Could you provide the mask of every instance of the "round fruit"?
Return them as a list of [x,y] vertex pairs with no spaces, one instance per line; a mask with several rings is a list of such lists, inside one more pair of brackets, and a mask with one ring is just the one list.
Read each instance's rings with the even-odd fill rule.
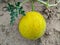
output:
[[19,31],[23,37],[24,37],[31,40],[35,40],[41,37],[44,33],[46,29],[46,23],[44,17],[43,18],[42,14],[39,13],[34,11],[30,11],[32,12],[27,12],[25,16],[23,16],[19,23]]

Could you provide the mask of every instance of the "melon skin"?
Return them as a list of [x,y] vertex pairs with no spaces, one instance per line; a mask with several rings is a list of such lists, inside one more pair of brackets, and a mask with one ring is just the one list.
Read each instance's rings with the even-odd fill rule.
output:
[[22,36],[27,39],[34,40],[38,39],[39,38],[44,35],[46,28],[46,22],[44,18],[41,13],[33,11],[29,11],[31,12],[27,12],[26,15],[22,17],[22,18],[19,22],[19,31]]

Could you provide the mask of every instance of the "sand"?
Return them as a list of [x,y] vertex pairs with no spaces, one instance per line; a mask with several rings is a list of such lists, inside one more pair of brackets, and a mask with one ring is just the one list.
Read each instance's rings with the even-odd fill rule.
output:
[[[9,23],[10,21],[10,15],[8,11],[5,11],[7,10],[2,7],[4,7],[8,4],[5,4],[8,2],[3,3],[5,2],[0,2],[0,45],[60,45],[60,5],[59,3],[56,7],[52,7],[48,9],[44,9],[45,7],[44,6],[37,3],[36,1],[35,6],[36,9],[35,10],[41,13],[42,13],[46,20],[47,26],[46,32],[45,33],[41,38],[34,41],[28,40],[22,37],[19,33],[18,29],[18,25],[19,19],[23,16],[20,15],[16,20],[13,26],[11,27]],[[27,2],[27,3],[23,5],[25,11],[28,12],[26,11],[31,11],[31,7],[29,2]],[[52,4],[53,2],[54,4],[55,0],[52,1],[52,0],[51,1]],[[14,1],[9,1],[12,2]],[[19,0],[15,0],[17,1]],[[6,0],[6,1],[7,1],[8,0]]]

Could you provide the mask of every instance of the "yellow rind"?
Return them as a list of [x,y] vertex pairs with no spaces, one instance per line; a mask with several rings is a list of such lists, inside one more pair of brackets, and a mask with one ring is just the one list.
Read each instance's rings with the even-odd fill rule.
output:
[[25,17],[24,15],[23,17],[19,22],[19,31],[23,37],[31,40],[35,40],[41,37],[44,33],[46,29],[46,22],[43,16],[41,16],[43,15],[38,12],[34,11],[29,11],[31,12],[27,12]]

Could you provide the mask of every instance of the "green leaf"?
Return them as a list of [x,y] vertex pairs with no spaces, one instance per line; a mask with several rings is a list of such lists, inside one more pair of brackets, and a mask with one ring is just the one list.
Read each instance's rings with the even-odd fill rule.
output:
[[21,13],[24,17],[25,15],[25,11],[21,11]]
[[7,11],[8,10],[10,12],[11,12],[15,9],[14,5],[8,3]]
[[25,10],[24,12],[23,7],[20,7],[19,10],[19,14],[23,14],[21,15],[25,16]]
[[18,2],[14,4],[17,6],[19,6],[21,2]]
[[11,17],[10,24],[13,24],[15,22],[15,18],[13,17]]
[[15,6],[9,3],[8,4],[7,9],[10,13],[11,18],[10,23],[11,24],[13,24],[14,23],[16,18],[17,18],[19,14],[25,15],[25,11],[24,11],[22,6],[20,6],[21,2],[17,2],[16,4],[15,2]]
[[16,20],[15,19],[15,18],[11,16],[12,21]]
[[18,17],[18,12],[16,13],[15,11],[14,16],[17,17]]
[[18,8],[21,9],[23,9],[23,7]]
[[10,16],[14,16],[12,11],[10,14]]

